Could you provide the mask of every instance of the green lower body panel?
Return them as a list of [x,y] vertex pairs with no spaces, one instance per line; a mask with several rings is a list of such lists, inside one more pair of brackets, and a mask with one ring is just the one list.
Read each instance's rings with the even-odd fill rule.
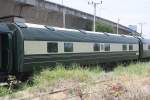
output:
[[150,50],[145,50],[147,51],[143,51],[142,59],[143,58],[150,58]]
[[71,63],[88,64],[92,64],[105,63],[116,62],[130,60],[138,59],[139,55],[137,55],[138,53],[138,51],[133,51],[131,52],[107,52],[103,53],[105,52],[95,53],[75,53],[59,54],[47,54],[41,55],[43,54],[39,55],[25,55],[24,58],[24,65],[21,71],[24,72],[32,71],[33,70],[32,67],[39,66],[48,66],[58,63]]

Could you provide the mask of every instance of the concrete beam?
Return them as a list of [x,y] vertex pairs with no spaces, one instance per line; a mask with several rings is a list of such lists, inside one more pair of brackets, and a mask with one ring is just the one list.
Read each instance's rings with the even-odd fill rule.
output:
[[[87,13],[74,9],[57,4],[56,3],[48,2],[44,0],[0,0],[0,7],[1,11],[0,13],[0,17],[12,15],[25,17],[24,18],[28,21],[26,22],[30,22],[38,24],[52,25],[61,27],[63,26],[62,12],[64,8],[66,11],[66,24],[67,28],[73,28],[73,27],[77,28],[81,28],[85,29],[86,25],[86,23],[92,23],[93,17],[93,15]],[[117,31],[115,31],[117,24],[111,21],[98,17],[97,16],[97,20],[101,20],[104,22],[109,24],[110,25],[114,28],[114,33]],[[124,33],[129,33],[129,28],[125,27],[126,26],[119,25],[119,29],[122,30],[124,30]]]

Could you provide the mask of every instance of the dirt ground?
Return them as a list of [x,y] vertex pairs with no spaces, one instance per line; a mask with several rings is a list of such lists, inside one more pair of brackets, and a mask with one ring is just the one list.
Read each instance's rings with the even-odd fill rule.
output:
[[78,82],[80,81],[76,79],[60,80],[55,83],[54,86],[45,86],[37,88],[31,90],[31,89],[8,96],[0,98],[2,100],[150,100],[150,77],[141,78],[134,76],[135,77],[124,76],[116,77],[118,78],[111,77],[111,73],[110,75],[104,75],[91,80],[89,80],[86,82]]

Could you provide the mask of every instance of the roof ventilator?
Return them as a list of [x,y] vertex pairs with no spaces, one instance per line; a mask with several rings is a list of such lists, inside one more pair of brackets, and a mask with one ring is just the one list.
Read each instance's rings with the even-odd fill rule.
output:
[[16,25],[21,28],[27,28],[27,25],[24,23],[19,22],[15,22]]
[[111,36],[106,32],[103,33],[107,36]]
[[54,28],[50,26],[45,26],[45,28],[49,29],[47,30],[55,31],[55,28]]
[[84,34],[87,34],[84,30],[78,29],[78,31]]
[[123,34],[119,34],[123,37],[127,37]]

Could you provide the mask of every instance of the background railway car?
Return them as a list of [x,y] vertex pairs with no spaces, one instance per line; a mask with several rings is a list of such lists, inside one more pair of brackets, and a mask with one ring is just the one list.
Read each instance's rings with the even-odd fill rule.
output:
[[140,38],[141,42],[142,42],[140,47],[141,51],[140,55],[141,53],[141,59],[144,58],[150,58],[150,40],[148,39]]
[[[130,36],[110,34],[108,33],[92,32],[69,29],[66,29],[34,24],[24,23],[1,23],[0,25],[0,29],[4,29],[5,31],[0,33],[1,40],[2,50],[0,54],[2,54],[1,59],[1,63],[3,67],[3,69],[7,70],[9,69],[8,73],[12,73],[16,74],[32,72],[33,70],[33,66],[48,66],[52,64],[59,63],[77,63],[84,64],[101,63],[105,63],[122,61],[129,60],[138,59],[139,55],[139,41],[137,38]],[[3,33],[7,33],[4,36]]]

